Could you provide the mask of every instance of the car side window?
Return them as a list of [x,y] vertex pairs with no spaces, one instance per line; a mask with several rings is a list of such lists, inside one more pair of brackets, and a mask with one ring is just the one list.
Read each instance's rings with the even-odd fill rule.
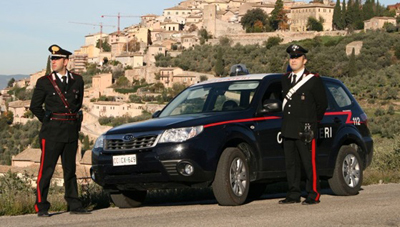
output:
[[270,84],[264,94],[262,101],[264,102],[265,100],[272,99],[276,99],[282,101],[283,101],[282,88],[282,87],[280,82],[275,82],[271,84]]
[[326,85],[327,90],[332,96],[334,100],[339,108],[345,108],[351,106],[352,102],[351,99],[343,88],[343,87],[338,84],[332,83],[327,82]]

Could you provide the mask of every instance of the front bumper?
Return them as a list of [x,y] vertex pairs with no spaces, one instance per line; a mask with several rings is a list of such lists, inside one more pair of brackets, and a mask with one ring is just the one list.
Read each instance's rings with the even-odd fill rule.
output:
[[[91,175],[93,180],[100,185],[107,189],[130,190],[144,190],[166,188],[189,187],[199,186],[200,187],[208,186],[213,180],[215,172],[215,167],[209,163],[203,149],[200,146],[194,147],[188,144],[159,144],[155,147],[149,149],[132,151],[118,152],[106,152],[101,149],[92,151],[92,162]],[[137,161],[137,165],[121,166],[113,166],[112,161],[113,155],[120,155],[123,154],[136,154]],[[194,169],[193,173],[189,176],[182,174],[182,169],[186,164],[190,164]]]

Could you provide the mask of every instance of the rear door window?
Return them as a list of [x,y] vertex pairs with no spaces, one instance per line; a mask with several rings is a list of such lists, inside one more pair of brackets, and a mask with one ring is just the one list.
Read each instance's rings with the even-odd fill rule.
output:
[[345,109],[351,106],[352,105],[352,101],[351,99],[343,87],[339,84],[328,82],[325,83],[328,92],[330,93],[334,100],[336,105],[341,109]]

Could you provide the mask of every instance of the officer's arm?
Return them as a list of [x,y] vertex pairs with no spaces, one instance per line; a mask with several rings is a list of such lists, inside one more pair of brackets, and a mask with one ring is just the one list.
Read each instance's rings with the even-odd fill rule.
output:
[[325,87],[323,83],[321,78],[318,76],[315,84],[315,88],[312,90],[314,94],[313,94],[316,104],[317,117],[318,121],[322,120],[322,119],[324,116],[324,114],[328,106],[328,103],[326,94]]
[[29,108],[34,115],[39,119],[42,123],[45,115],[45,112],[43,108],[43,104],[45,100],[46,92],[44,88],[43,83],[41,80],[38,80],[35,88],[33,94],[32,99],[30,104],[30,108]]

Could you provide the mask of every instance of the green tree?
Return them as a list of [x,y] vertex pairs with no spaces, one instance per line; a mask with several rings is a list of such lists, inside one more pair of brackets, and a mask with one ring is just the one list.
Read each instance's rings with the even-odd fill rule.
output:
[[208,34],[207,30],[203,28],[204,29],[200,29],[198,32],[199,37],[200,35],[200,44],[203,45],[204,45],[206,41],[208,41],[209,38],[211,38],[211,35]]
[[7,112],[4,112],[1,114],[1,118],[4,118],[7,123],[7,124],[11,125],[13,122],[14,117],[13,112],[9,111],[5,111]]
[[83,151],[90,150],[90,144],[88,135],[87,134],[84,138],[83,143],[83,150],[82,148]]
[[354,5],[353,3],[354,19],[353,25],[355,29],[359,30],[364,28],[364,24],[363,20],[364,16],[363,15],[363,10],[362,12],[359,0],[355,0]]
[[123,88],[130,87],[130,83],[131,84],[129,80],[124,76],[121,76],[117,79],[116,84],[118,88]]
[[391,23],[386,22],[383,27],[384,30],[385,28],[386,32],[392,33],[397,31],[397,27]]
[[271,26],[274,30],[281,29],[286,29],[288,25],[287,24],[288,18],[285,11],[284,10],[283,5],[283,1],[282,0],[278,0],[275,2],[275,6],[274,9],[271,13],[271,19],[270,17]]
[[50,57],[50,55],[47,59],[46,71],[45,74],[48,75],[51,73]]
[[342,23],[341,23],[344,30],[347,26],[346,19],[346,10],[347,12],[346,4],[346,0],[343,0],[342,3],[341,17]]
[[333,26],[335,30],[343,30],[342,17],[342,12],[340,2],[340,0],[337,0],[334,10],[333,17]]
[[357,76],[357,70],[355,54],[355,50],[353,47],[352,52],[350,56],[348,68],[349,73],[349,77],[352,77],[353,78]]
[[362,8],[364,18],[362,19],[367,20],[368,20],[372,18],[373,16],[374,18],[374,8],[372,0],[366,0]]
[[224,72],[223,57],[222,48],[219,48],[218,50],[217,57],[215,65],[215,75],[217,76],[221,76],[225,73]]
[[15,79],[13,78],[9,80],[7,84],[7,88],[9,88],[13,87],[14,81],[15,83]]
[[322,21],[319,21],[313,17],[309,17],[307,23],[307,29],[313,31],[323,31],[323,26],[321,22]]
[[[108,42],[108,38],[103,39],[105,40],[99,39],[97,41],[96,46],[97,48],[102,49],[103,52],[111,52],[111,47],[109,43]],[[101,45],[101,48],[100,47]]]
[[268,16],[262,9],[258,8],[255,9],[249,10],[248,10],[244,16],[242,18],[240,22],[244,30],[248,33],[258,32],[262,32],[265,31],[265,27],[268,23]]
[[277,36],[275,37],[269,37],[267,41],[264,41],[264,46],[268,49],[273,48],[271,47],[276,46],[280,44],[283,40],[283,39]]
[[208,77],[205,75],[201,75],[200,78],[200,82],[208,80]]
[[[127,44],[124,44],[123,50],[126,50],[130,52],[136,52],[140,50],[140,43],[138,42],[134,39],[130,40]],[[127,46],[128,43],[128,48]]]

